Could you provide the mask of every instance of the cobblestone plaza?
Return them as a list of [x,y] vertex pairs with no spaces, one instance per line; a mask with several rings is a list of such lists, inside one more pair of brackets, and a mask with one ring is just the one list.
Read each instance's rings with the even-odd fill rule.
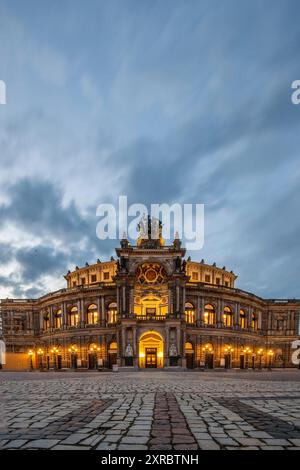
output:
[[0,373],[0,449],[103,450],[241,450],[264,450],[273,449],[300,450],[300,371],[238,371],[174,372],[148,370],[137,372],[21,372],[17,373],[5,372]]

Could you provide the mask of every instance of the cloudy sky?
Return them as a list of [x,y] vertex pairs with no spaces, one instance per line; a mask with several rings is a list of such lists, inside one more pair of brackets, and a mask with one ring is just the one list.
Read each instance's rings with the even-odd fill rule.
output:
[[239,274],[237,286],[265,297],[300,297],[299,203],[300,199],[300,107],[291,103],[291,83],[300,77],[300,1],[180,0],[110,0],[50,0],[0,0],[0,79],[6,81],[7,105],[0,105],[0,296],[33,297],[65,285],[63,275],[69,269],[113,255],[114,242],[100,242],[96,236],[96,208],[99,203],[116,202],[120,194],[128,195],[129,202],[154,203],[205,203],[205,243],[202,250],[190,253],[194,259],[222,265]]

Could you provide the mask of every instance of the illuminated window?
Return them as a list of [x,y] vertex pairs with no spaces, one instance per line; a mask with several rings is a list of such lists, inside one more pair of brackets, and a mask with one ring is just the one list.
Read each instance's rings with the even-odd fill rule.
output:
[[96,324],[98,320],[98,314],[97,307],[95,304],[91,304],[88,308],[88,314],[87,316],[88,324]]
[[198,281],[199,277],[198,278],[198,273],[197,272],[193,272],[192,274],[192,278],[194,281]]
[[205,305],[204,314],[204,323],[208,325],[212,325],[215,324],[215,309],[213,305],[210,304],[206,304],[208,305]]
[[246,328],[246,315],[244,310],[240,309],[239,318],[239,325],[241,329],[242,327],[242,329]]
[[62,312],[60,308],[59,310],[55,312],[54,317],[54,328],[58,328],[57,329],[61,328],[62,324]]
[[72,326],[77,326],[79,322],[79,317],[78,310],[76,306],[72,307],[69,313],[69,325]]
[[194,323],[195,321],[195,309],[192,303],[187,302],[185,305],[185,321],[188,323]]
[[46,313],[43,318],[43,328],[44,330],[48,330],[50,326],[50,320],[49,313]]
[[252,316],[251,322],[251,326],[253,330],[257,330],[258,328],[258,317],[256,313],[253,313]]
[[233,323],[233,317],[232,312],[229,306],[224,308],[223,319],[223,323],[225,327],[231,327]]
[[110,303],[108,307],[108,316],[107,320],[109,324],[113,324],[117,322],[117,305],[114,301],[113,303]]

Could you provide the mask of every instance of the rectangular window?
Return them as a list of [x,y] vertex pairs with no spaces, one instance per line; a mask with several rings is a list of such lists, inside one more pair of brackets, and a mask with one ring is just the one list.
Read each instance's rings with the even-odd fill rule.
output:
[[156,314],[156,310],[155,306],[154,308],[148,308],[147,306],[146,311],[146,315],[155,316]]
[[206,283],[210,283],[211,282],[211,278],[210,275],[205,275],[205,281]]
[[81,278],[81,284],[84,285],[85,285],[86,280],[83,276],[83,278]]
[[198,281],[198,273],[197,272],[193,272],[192,274],[192,278],[194,281]]
[[92,283],[97,281],[97,277],[96,274],[92,274],[91,277],[91,281]]
[[103,275],[104,280],[108,280],[109,278],[109,272],[104,272]]
[[225,281],[225,286],[228,287],[229,287],[229,282],[227,281]]
[[76,287],[76,281],[73,281],[73,287]]
[[216,278],[216,284],[219,285],[220,285],[220,278]]

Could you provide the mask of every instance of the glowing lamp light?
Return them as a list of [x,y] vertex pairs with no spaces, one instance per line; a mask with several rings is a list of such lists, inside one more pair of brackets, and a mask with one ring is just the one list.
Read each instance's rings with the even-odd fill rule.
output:
[[158,355],[159,358],[162,358],[163,357],[163,353],[161,352],[159,352]]
[[30,357],[34,354],[32,350],[30,350],[29,349],[28,354]]

